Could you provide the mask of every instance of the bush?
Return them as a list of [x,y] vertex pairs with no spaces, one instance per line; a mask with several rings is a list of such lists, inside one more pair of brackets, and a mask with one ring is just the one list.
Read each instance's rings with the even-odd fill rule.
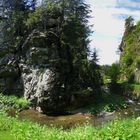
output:
[[122,109],[124,109],[128,107],[128,103],[127,105],[125,98],[119,95],[115,94],[110,94],[112,95],[109,95],[105,97],[102,98],[100,103],[95,103],[97,104],[90,105],[89,109],[90,111],[88,112],[94,115],[96,115],[100,113],[101,112],[111,112],[116,111]]
[[1,109],[4,107],[10,107],[22,109],[29,108],[30,102],[23,98],[19,98],[15,96],[8,96],[4,95],[1,93],[0,95]]
[[127,54],[124,58],[124,63],[125,63],[127,67],[131,65],[133,62],[132,54],[130,52],[128,53]]

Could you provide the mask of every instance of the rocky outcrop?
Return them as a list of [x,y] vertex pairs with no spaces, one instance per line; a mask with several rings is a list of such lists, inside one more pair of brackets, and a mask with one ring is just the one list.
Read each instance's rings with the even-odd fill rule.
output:
[[48,61],[48,57],[47,52],[48,54],[48,49],[44,43],[47,35],[42,33],[35,31],[26,39],[22,47],[22,53],[10,54],[3,50],[3,48],[0,48],[4,52],[1,52],[0,65],[0,91],[9,94],[15,94],[19,96],[23,96],[28,99],[32,102],[33,106],[37,106],[43,102],[43,98],[48,96],[52,83],[50,86],[51,79],[50,81],[53,72],[50,69],[50,65]]
[[140,35],[140,30],[139,25],[140,27],[140,23],[139,21],[137,25],[136,25],[131,24],[131,26],[126,28],[124,34],[122,38],[122,41],[119,47],[119,48],[121,52],[120,62],[121,70],[121,80],[123,81],[127,81],[131,83],[133,82],[140,83],[140,59],[139,55],[140,51],[139,46],[140,48],[140,39],[139,41]]
[[[6,94],[15,94],[19,96],[23,96],[30,101],[31,101],[33,107],[37,108],[41,108],[45,113],[52,113],[50,112],[60,113],[64,111],[67,105],[70,101],[71,99],[67,96],[69,95],[70,97],[70,93],[66,95],[66,88],[64,85],[65,80],[65,76],[67,76],[67,74],[61,75],[57,68],[58,67],[62,67],[59,63],[60,59],[59,57],[59,53],[55,45],[55,41],[57,44],[57,40],[55,35],[50,32],[44,32],[44,33],[34,30],[33,30],[29,36],[27,38],[21,47],[17,52],[11,52],[3,54],[0,58],[0,91]],[[54,47],[51,47],[51,46],[53,42]],[[65,68],[64,71],[65,73]]]
[[[39,107],[45,112],[60,112],[66,108],[67,106],[71,104],[71,100],[76,99],[74,96],[81,96],[81,94],[85,94],[86,97],[88,93],[93,95],[93,92],[97,92],[100,91],[101,79],[100,75],[99,68],[94,59],[90,61],[88,59],[89,50],[87,44],[88,46],[88,37],[90,30],[87,24],[83,24],[85,19],[88,17],[88,7],[83,3],[79,3],[75,8],[79,9],[79,5],[83,6],[84,10],[78,10],[82,12],[77,16],[70,16],[75,14],[75,12],[71,6],[72,2],[67,2],[70,3],[66,6],[65,10],[62,5],[59,7],[57,2],[53,2],[53,5],[50,3],[44,4],[36,9],[33,1],[29,5],[29,2],[21,2],[15,2],[7,7],[3,9],[5,15],[0,23],[0,29],[2,37],[0,41],[0,91],[9,94],[15,94],[19,96],[23,96],[32,102],[32,106]],[[70,15],[64,10],[69,11],[73,11]],[[51,9],[46,8],[50,4]],[[6,5],[9,1],[6,0]],[[87,10],[86,14],[83,12]],[[78,18],[82,15],[82,18]]]

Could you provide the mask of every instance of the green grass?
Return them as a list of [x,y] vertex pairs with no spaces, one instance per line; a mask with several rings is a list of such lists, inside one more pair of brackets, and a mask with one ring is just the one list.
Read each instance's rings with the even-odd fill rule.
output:
[[0,134],[0,140],[16,140],[14,138],[10,133],[10,131],[1,131]]
[[38,124],[33,123],[28,121],[20,121],[15,118],[7,117],[4,113],[0,113],[0,139],[3,140],[139,140],[140,138],[140,134],[139,136],[140,130],[140,119],[135,119],[133,118],[125,120],[116,120],[108,124],[107,124],[100,128],[95,128],[92,126],[87,125],[85,126],[81,126],[68,130],[64,130],[60,128],[50,128],[46,126],[41,126]]
[[10,107],[20,109],[24,109],[28,108],[30,104],[28,100],[27,102],[27,100],[23,98],[19,98],[15,96],[9,96],[3,95],[1,92],[0,95],[0,109],[6,108]]

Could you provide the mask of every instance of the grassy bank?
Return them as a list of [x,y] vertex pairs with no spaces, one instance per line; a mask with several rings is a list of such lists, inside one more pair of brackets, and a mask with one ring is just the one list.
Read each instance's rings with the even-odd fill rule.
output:
[[91,126],[89,126],[77,127],[70,130],[64,130],[56,128],[50,128],[46,126],[42,126],[26,121],[20,121],[15,118],[7,117],[4,113],[0,113],[0,139],[3,140],[121,140],[119,139],[126,140],[139,140],[140,138],[139,131],[140,133],[140,119],[134,119],[120,120],[116,120],[108,124],[107,124],[100,128],[95,128]]
[[15,96],[9,96],[3,95],[1,92],[0,94],[0,109],[6,109],[10,107],[11,108],[24,109],[29,108],[30,103],[28,102],[30,101],[28,101],[22,97],[23,98],[19,98]]
[[[26,121],[21,121],[16,118],[9,117],[2,111],[0,114],[0,140],[121,140],[119,139],[126,140],[139,140],[140,138],[139,131],[140,133],[140,119],[134,119],[134,118],[123,120],[116,120],[99,128],[95,128],[91,125],[79,126],[76,127],[68,130],[64,130],[61,128],[52,128],[45,126],[41,126],[38,124],[24,120]],[[87,107],[87,109],[90,113],[94,114],[103,111],[110,111],[117,110],[122,108],[126,108],[125,98],[121,96],[115,95],[109,95],[100,100],[102,101],[100,102]],[[5,96],[1,94],[0,93],[0,97],[1,105],[4,107],[10,107],[22,109],[30,107],[29,106],[29,102],[23,98],[18,98],[14,96]]]

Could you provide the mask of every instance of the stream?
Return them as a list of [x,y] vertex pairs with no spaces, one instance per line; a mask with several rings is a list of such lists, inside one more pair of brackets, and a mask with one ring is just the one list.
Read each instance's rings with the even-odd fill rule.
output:
[[[61,127],[61,125],[64,129],[68,129],[77,125],[82,125],[87,123],[94,126],[99,126],[103,124],[111,121],[117,118],[137,117],[140,117],[140,102],[135,102],[131,100],[128,101],[130,105],[129,106],[127,109],[125,109],[115,112],[110,112],[112,113],[107,112],[103,112],[101,113],[97,116],[91,115],[87,113],[88,114],[83,114],[79,112],[79,113],[73,115],[55,116],[48,116],[44,114],[42,114],[35,110],[31,109],[20,111],[18,114],[18,118],[22,120],[25,119],[29,120],[33,122],[36,122],[42,125],[53,126],[57,127]],[[8,111],[8,114],[13,117],[15,117],[16,113],[16,110],[12,109]]]
[[107,122],[109,122],[115,119],[120,118],[136,117],[140,117],[140,103],[138,102],[132,102],[134,103],[130,105],[127,109],[123,109],[119,111],[115,112],[108,113],[104,113],[104,114],[100,116],[95,118],[94,120],[93,118],[93,125],[96,126],[101,125]]

